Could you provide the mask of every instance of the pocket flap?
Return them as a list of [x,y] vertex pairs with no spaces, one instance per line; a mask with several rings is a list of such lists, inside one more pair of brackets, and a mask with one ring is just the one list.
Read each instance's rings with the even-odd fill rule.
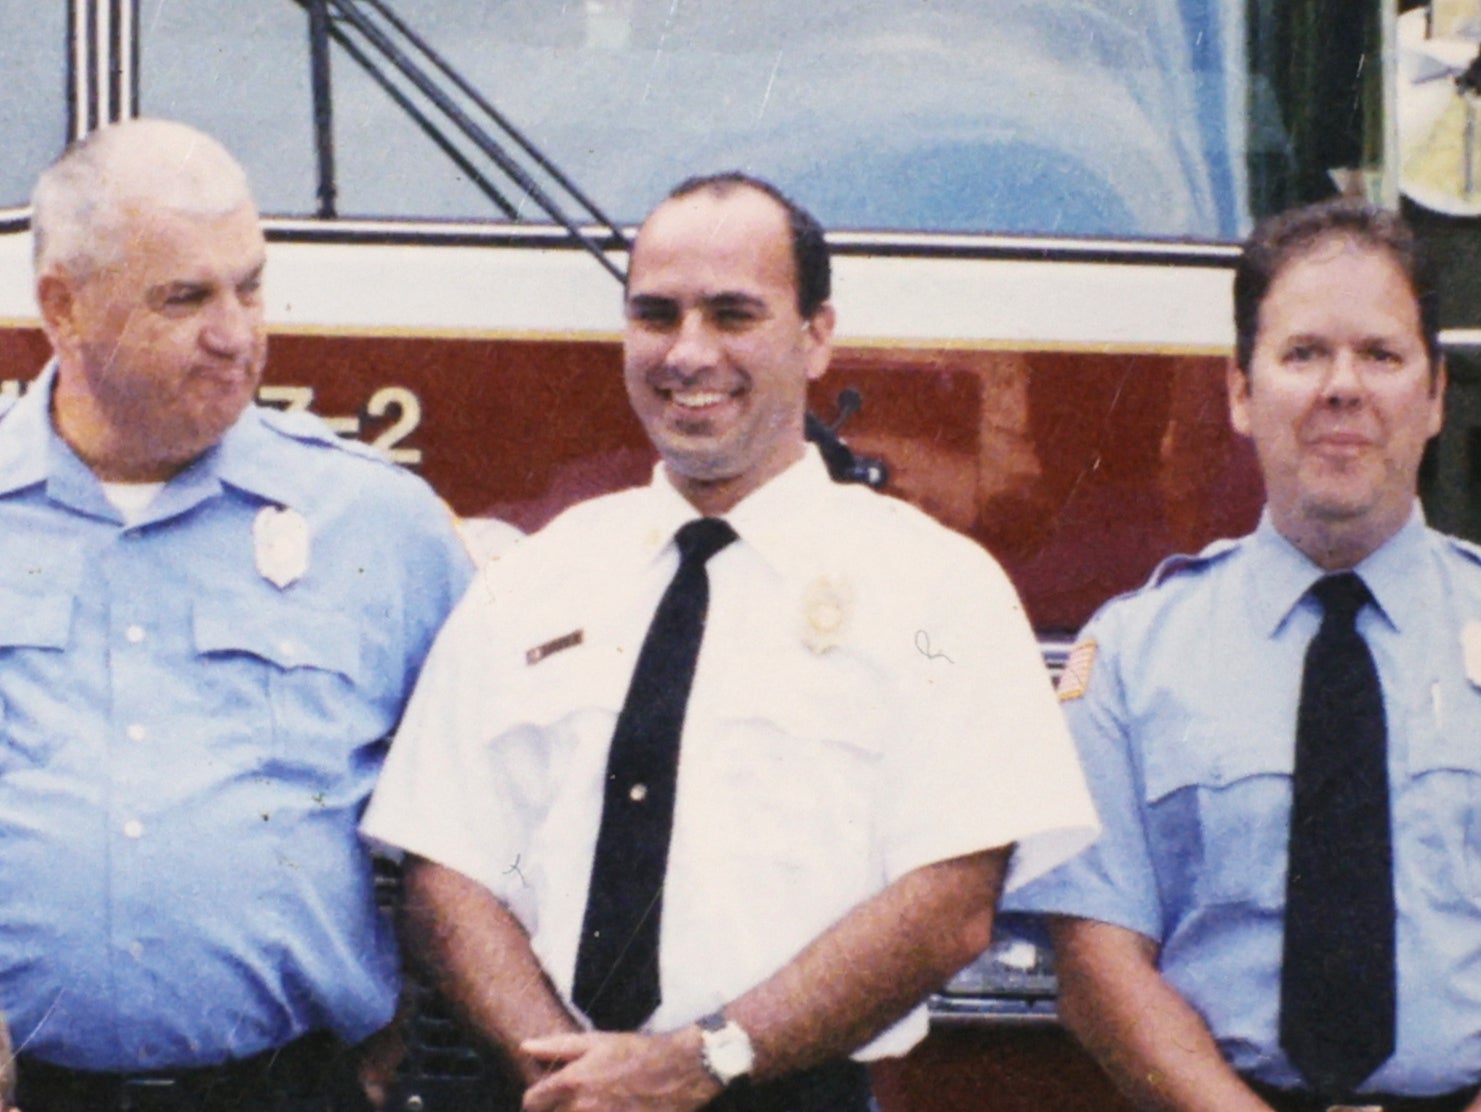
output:
[[261,599],[246,600],[198,600],[193,610],[193,635],[198,653],[244,653],[269,661],[281,669],[308,668],[336,672],[354,680],[360,669],[361,647],[359,633],[351,622],[338,614],[297,605],[263,605]]
[[1279,737],[1256,731],[1242,731],[1231,725],[1221,728],[1213,723],[1199,728],[1190,728],[1176,737],[1169,737],[1147,747],[1144,773],[1146,802],[1155,803],[1181,789],[1190,787],[1223,788],[1246,778],[1263,775],[1291,775],[1294,763],[1294,742],[1291,736]]
[[496,734],[517,726],[547,727],[576,713],[594,711],[615,717],[623,706],[634,663],[632,650],[616,647],[608,642],[581,641],[537,660],[512,660],[496,682],[498,687],[492,708],[491,732]]
[[65,649],[69,643],[74,601],[70,596],[61,594],[31,595],[0,588],[0,648],[22,648]]

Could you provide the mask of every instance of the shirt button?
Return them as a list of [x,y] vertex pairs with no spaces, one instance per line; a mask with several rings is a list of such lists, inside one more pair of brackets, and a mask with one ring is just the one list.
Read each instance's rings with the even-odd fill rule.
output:
[[298,646],[293,640],[284,640],[279,643],[279,650],[286,659],[292,660],[298,655]]
[[128,738],[133,741],[138,742],[143,741],[147,734],[146,728],[142,725],[137,723],[129,725],[126,732]]
[[141,960],[144,954],[144,947],[142,943],[138,941],[132,941],[127,947],[129,954],[136,960]]
[[633,802],[640,803],[646,799],[649,790],[645,784],[639,783],[632,786],[629,792],[629,797]]
[[125,631],[125,637],[128,642],[135,644],[142,642],[146,636],[145,631],[142,626],[135,624],[127,627]]
[[137,839],[141,837],[144,831],[142,822],[136,819],[130,819],[125,822],[122,827],[122,831],[125,836],[131,839]]

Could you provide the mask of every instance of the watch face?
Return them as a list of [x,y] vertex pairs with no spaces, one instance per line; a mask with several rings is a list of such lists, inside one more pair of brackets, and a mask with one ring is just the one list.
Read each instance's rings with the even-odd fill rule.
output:
[[743,1028],[732,1022],[727,1022],[718,1030],[712,1031],[706,1028],[703,1037],[705,1063],[711,1072],[724,1086],[751,1072],[754,1056],[750,1040]]

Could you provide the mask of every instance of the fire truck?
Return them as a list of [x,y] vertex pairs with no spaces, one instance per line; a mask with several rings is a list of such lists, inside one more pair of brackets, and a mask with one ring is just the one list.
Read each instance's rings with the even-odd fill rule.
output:
[[[774,180],[831,229],[840,342],[831,370],[813,389],[809,427],[839,480],[866,482],[918,505],[995,553],[1019,587],[1052,672],[1095,607],[1142,582],[1161,558],[1252,527],[1262,498],[1249,447],[1229,430],[1222,383],[1232,343],[1228,289],[1238,241],[1260,215],[1343,190],[1405,208],[1445,262],[1451,414],[1422,474],[1428,515],[1442,529],[1480,537],[1481,370],[1472,218],[1481,212],[1480,81],[1465,84],[1481,35],[1478,0],[762,0],[725,4],[689,0],[56,0],[4,6],[6,93],[0,115],[0,392],[21,392],[49,355],[32,296],[27,197],[36,174],[68,141],[107,121],[141,114],[182,119],[217,136],[245,162],[266,218],[271,346],[263,403],[311,410],[422,474],[468,523],[473,544],[492,550],[577,500],[646,480],[654,457],[626,403],[620,375],[621,283],[634,225],[673,183],[692,173],[737,168]],[[933,1033],[909,1058],[875,1068],[885,1111],[1120,1109],[1105,1079],[1055,1023],[1053,960],[1036,923],[1004,921],[992,949],[932,999]],[[424,992],[398,1108],[469,1108],[487,1067]]]

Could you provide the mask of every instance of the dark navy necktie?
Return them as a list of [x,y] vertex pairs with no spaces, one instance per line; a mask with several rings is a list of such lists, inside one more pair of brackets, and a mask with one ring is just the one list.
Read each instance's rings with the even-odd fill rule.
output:
[[609,751],[603,806],[573,984],[573,1000],[600,1030],[637,1030],[661,1002],[658,959],[663,890],[673,819],[681,734],[708,608],[707,559],[737,538],[733,529],[721,519],[705,518],[683,525],[674,538],[681,554],[680,566],[657,607],[639,655]]
[[1322,606],[1325,618],[1307,650],[1298,712],[1281,987],[1280,1044],[1314,1090],[1327,1097],[1349,1096],[1394,1052],[1396,1015],[1395,920],[1385,717],[1380,684],[1373,658],[1355,624],[1358,611],[1372,598],[1360,577],[1350,571],[1320,579],[1310,592]]

